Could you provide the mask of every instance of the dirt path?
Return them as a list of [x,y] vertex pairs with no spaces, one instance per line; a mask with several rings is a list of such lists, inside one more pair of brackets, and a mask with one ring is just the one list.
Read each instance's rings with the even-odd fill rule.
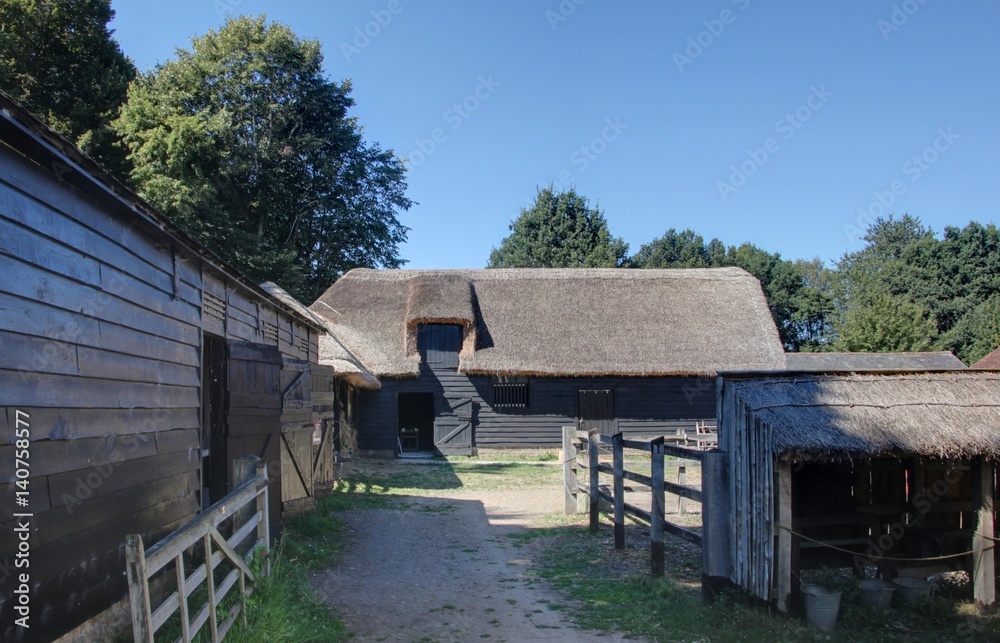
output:
[[534,576],[528,547],[521,546],[541,517],[562,510],[562,490],[558,485],[535,488],[492,491],[444,490],[435,492],[434,497],[406,497],[407,509],[354,509],[343,513],[352,545],[335,567],[315,575],[311,584],[359,638],[365,641],[619,641],[620,637],[575,630],[562,610],[552,608],[565,601]]

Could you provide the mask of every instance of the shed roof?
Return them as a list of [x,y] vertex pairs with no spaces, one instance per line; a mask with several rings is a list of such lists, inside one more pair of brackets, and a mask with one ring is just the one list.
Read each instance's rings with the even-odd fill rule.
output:
[[457,323],[466,329],[459,369],[465,373],[604,376],[713,375],[720,370],[783,369],[783,349],[758,280],[739,268],[655,270],[615,269],[352,270],[335,283],[310,308],[327,320],[333,334],[377,376],[416,376],[420,362],[413,337],[417,323]]
[[985,369],[1000,370],[1000,348],[998,348],[974,364],[971,368],[978,369]]
[[756,417],[771,427],[773,451],[779,455],[787,454],[848,457],[910,454],[930,457],[955,458],[983,455],[994,457],[1000,455],[1000,374],[970,371],[952,371],[915,374],[826,375],[776,376],[727,380],[726,384]]
[[319,326],[327,331],[319,336],[319,364],[332,367],[334,373],[360,388],[371,389],[378,389],[382,384],[361,364],[359,360],[328,332],[328,325],[325,319],[311,311],[289,293],[273,282],[265,282],[260,286],[272,296],[300,314],[311,319]]
[[850,353],[786,353],[786,368],[791,371],[812,372],[869,372],[886,371],[893,372],[913,370],[957,370],[967,368],[965,364],[950,351],[935,352],[869,353],[854,352]]

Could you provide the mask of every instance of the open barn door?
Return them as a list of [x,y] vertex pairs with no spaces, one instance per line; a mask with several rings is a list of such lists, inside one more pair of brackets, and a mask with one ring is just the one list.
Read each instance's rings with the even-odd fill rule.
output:
[[448,412],[440,414],[434,420],[434,441],[436,450],[443,455],[473,455],[474,442],[473,437],[474,426],[473,415],[473,404],[471,398],[461,398],[451,402]]

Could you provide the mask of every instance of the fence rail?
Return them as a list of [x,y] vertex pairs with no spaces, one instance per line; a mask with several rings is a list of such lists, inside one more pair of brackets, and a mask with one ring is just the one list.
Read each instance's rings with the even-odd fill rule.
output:
[[[647,441],[625,439],[621,433],[610,436],[593,431],[585,432],[572,427],[564,427],[563,439],[564,453],[564,480],[566,487],[565,513],[581,513],[583,496],[588,497],[590,529],[597,532],[600,520],[599,513],[601,499],[613,505],[615,549],[623,549],[625,545],[625,514],[630,515],[650,524],[650,546],[651,574],[658,577],[664,574],[665,543],[664,536],[668,533],[699,546],[703,545],[702,534],[686,527],[665,520],[665,493],[678,496],[678,512],[684,514],[684,499],[703,502],[702,490],[686,484],[686,466],[680,465],[678,483],[665,480],[664,461],[666,455],[699,462],[705,458],[705,451],[666,444],[668,438],[663,436]],[[649,511],[624,501],[624,480],[651,488],[651,502]],[[626,448],[650,453],[650,475],[625,470],[624,452]],[[612,464],[600,463],[601,444],[612,446]],[[600,474],[612,475],[613,479],[612,494],[603,491],[600,486]],[[588,471],[588,485],[578,483],[579,474],[584,468]],[[583,468],[578,457],[585,449],[587,453],[587,466]]]
[[[237,488],[186,525],[171,534],[146,551],[140,535],[129,535],[126,540],[127,569],[134,637],[137,643],[152,643],[156,632],[176,613],[180,614],[181,641],[189,643],[207,622],[211,641],[220,642],[241,614],[246,625],[246,600],[251,594],[258,578],[246,561],[263,551],[261,573],[269,575],[268,481],[266,468],[259,458],[247,456],[234,462],[234,478]],[[175,588],[153,608],[149,580],[171,562],[175,563]],[[225,619],[220,625],[219,606],[238,582],[239,601],[221,617]],[[192,619],[189,599],[204,584],[207,588],[206,599]],[[187,570],[190,554],[200,543],[204,557],[189,576]],[[226,560],[233,568],[217,586],[215,569]],[[252,535],[256,536],[245,557],[236,551]],[[220,525],[231,520],[231,535],[227,538],[219,531]]]

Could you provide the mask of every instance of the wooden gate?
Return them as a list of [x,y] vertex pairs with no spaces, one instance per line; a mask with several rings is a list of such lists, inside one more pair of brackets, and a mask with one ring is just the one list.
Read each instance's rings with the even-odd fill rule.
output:
[[613,435],[617,433],[617,422],[615,412],[614,391],[609,389],[595,390],[586,390],[580,389],[578,393],[578,429],[582,431],[596,430],[603,435]]
[[[271,522],[278,523],[281,518],[281,459],[279,446],[281,425],[282,401],[280,382],[282,359],[277,347],[234,341],[229,341],[228,379],[227,442],[226,456],[231,460],[246,455],[255,455],[263,460],[269,471],[269,511]],[[227,481],[232,486],[231,474]]]
[[313,420],[314,432],[312,441],[313,451],[313,472],[314,496],[318,498],[331,493],[336,474],[333,452],[335,448],[335,430],[336,426],[335,397],[336,383],[332,368],[314,364],[312,368],[311,387],[311,394],[313,406]]
[[461,398],[452,402],[449,413],[440,415],[434,421],[434,441],[436,449],[443,455],[473,455],[473,404],[471,398]]

